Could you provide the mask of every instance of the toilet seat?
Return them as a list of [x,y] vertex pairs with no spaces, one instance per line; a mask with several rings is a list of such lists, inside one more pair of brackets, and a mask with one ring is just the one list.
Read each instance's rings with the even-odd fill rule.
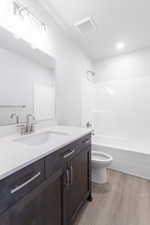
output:
[[103,152],[92,151],[92,161],[96,162],[95,163],[105,164],[109,163],[108,164],[112,162],[113,160],[112,156],[109,155]]

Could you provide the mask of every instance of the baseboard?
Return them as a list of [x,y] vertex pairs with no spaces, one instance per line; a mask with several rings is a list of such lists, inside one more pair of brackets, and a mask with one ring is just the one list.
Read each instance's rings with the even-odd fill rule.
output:
[[[132,176],[138,178],[136,179],[140,179],[150,181],[149,179],[141,176],[136,176],[138,175],[133,174],[123,171],[122,171],[118,169],[115,169],[110,167],[106,169],[108,169],[108,171],[114,171],[112,172],[123,174],[127,176],[131,176],[132,178]],[[109,185],[109,182],[108,183]]]
[[94,144],[93,143],[92,148],[94,151],[101,151],[110,154],[113,158],[114,159],[112,164],[110,167],[110,168],[127,174],[139,177],[150,180],[150,155],[137,152],[129,151],[115,148]]

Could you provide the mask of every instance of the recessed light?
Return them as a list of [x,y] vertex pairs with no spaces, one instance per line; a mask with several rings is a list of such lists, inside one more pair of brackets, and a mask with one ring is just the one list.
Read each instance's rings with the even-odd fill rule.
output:
[[119,50],[121,50],[125,48],[125,43],[123,42],[118,42],[116,45],[116,49]]

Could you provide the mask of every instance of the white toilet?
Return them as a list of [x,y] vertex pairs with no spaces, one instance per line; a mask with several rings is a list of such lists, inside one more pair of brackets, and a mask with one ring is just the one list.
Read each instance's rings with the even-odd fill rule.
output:
[[106,168],[111,164],[113,160],[112,156],[109,155],[105,153],[97,151],[92,151],[92,182],[102,184],[107,183],[108,179],[107,176],[107,172]]

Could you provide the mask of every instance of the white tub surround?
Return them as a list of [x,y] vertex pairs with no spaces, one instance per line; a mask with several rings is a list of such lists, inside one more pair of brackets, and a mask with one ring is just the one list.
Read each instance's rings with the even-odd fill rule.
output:
[[150,127],[150,121],[149,117],[150,113],[150,106],[149,102],[150,96],[150,62],[149,64],[150,56],[150,48],[145,48],[140,50],[126,54],[115,57],[109,58],[105,60],[95,61],[94,65],[94,70],[96,75],[93,84],[93,104],[91,108],[91,114],[92,120],[96,135],[103,136],[106,140],[106,142],[117,142],[113,146],[114,148],[117,147],[121,149],[128,149],[132,151],[150,154],[150,143],[149,139]]
[[[149,174],[150,168],[150,157],[148,143],[146,145],[146,142],[142,144],[142,143],[136,146],[131,144],[124,141],[119,140],[110,138],[105,138],[101,136],[95,136],[93,139],[92,151],[101,151],[111,155],[114,159],[112,163],[109,167],[116,170],[132,175],[136,176],[150,180],[150,172]],[[144,153],[141,152],[143,151]]]
[[68,134],[64,138],[57,141],[51,141],[51,143],[32,146],[18,142],[18,138],[24,138],[17,134],[0,138],[0,179],[2,179],[21,169],[42,158],[53,152],[66,145],[72,142],[89,133],[90,133],[90,130],[88,129],[81,128],[77,127],[57,126],[50,126],[49,128],[45,128],[37,130],[34,134],[28,135],[29,136],[42,133],[45,132],[60,132]]

